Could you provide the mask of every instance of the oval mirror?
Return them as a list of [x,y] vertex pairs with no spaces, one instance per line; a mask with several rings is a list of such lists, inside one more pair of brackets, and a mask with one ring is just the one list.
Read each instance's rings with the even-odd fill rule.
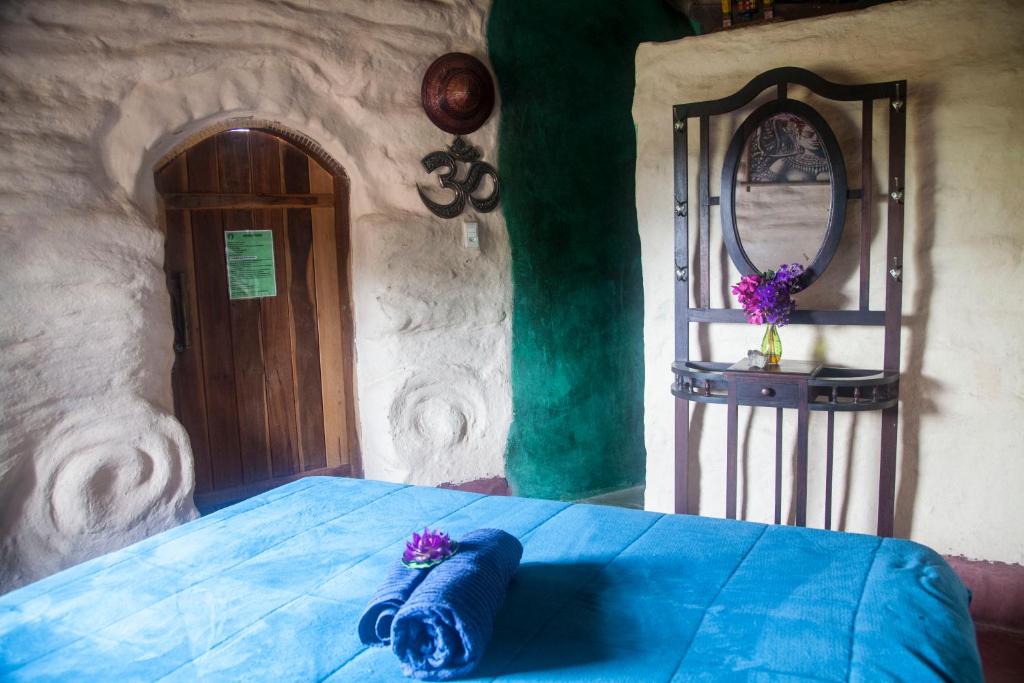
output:
[[805,267],[802,285],[807,287],[824,271],[838,247],[844,221],[847,193],[845,165],[835,136],[823,118],[810,106],[798,101],[784,99],[772,101],[758,108],[743,122],[728,148],[723,168],[721,207],[724,239],[732,260],[743,274],[776,270],[779,265],[797,263]]

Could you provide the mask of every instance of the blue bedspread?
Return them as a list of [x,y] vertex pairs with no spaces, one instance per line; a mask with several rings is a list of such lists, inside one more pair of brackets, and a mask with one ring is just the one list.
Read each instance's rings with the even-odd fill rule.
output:
[[361,646],[355,629],[359,616],[412,530],[427,526],[446,529],[454,538],[478,527],[501,527],[523,540],[524,554],[477,677],[541,681],[843,680],[981,681],[981,673],[964,587],[936,552],[907,541],[814,530],[505,497],[337,478],[305,478],[0,597],[0,680],[316,681],[404,681],[391,650]]

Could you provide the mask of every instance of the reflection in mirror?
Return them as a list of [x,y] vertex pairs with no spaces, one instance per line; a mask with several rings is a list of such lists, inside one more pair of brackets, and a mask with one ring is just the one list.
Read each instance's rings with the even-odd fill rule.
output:
[[752,265],[759,271],[774,269],[783,263],[810,266],[824,243],[828,229],[832,200],[832,170],[819,132],[805,119],[791,112],[782,112],[768,117],[755,127],[745,142],[737,170],[735,190],[735,219],[737,236]]

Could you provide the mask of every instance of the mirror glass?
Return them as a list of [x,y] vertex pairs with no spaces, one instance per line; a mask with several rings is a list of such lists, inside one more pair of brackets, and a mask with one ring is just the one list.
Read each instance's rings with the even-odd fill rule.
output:
[[833,197],[833,173],[821,134],[808,120],[792,112],[780,112],[767,117],[752,129],[744,143],[737,167],[734,198],[736,234],[751,264],[759,271],[775,270],[780,264],[798,263],[809,268],[826,240]]

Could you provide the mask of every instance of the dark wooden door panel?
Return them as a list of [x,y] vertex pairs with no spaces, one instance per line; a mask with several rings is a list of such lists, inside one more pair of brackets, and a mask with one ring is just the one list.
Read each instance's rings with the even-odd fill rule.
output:
[[[358,446],[355,437],[351,360],[351,329],[348,283],[347,187],[296,146],[266,132],[241,130],[221,133],[196,144],[156,173],[158,190],[165,199],[168,277],[184,272],[191,293],[184,304],[191,327],[191,346],[177,350],[173,378],[175,409],[190,436],[195,457],[197,494],[233,497],[306,472],[352,473]],[[229,300],[224,234],[226,230],[269,230],[273,234],[277,295],[251,300]],[[311,192],[319,199],[308,209]]]
[[349,187],[347,178],[335,176],[332,184],[336,199],[334,219],[335,225],[336,256],[339,306],[341,311],[340,322],[342,343],[339,351],[343,371],[339,379],[344,397],[345,433],[340,441],[344,448],[342,462],[349,464],[354,474],[361,475],[362,469],[356,425],[353,332],[349,262],[350,243],[349,238]]
[[283,210],[267,211],[264,225],[273,232],[275,260],[278,265],[276,276],[278,296],[261,301],[264,320],[263,331],[267,368],[266,378],[271,439],[272,469],[274,476],[284,476],[300,471],[299,442],[296,409],[294,365],[293,361],[291,309],[287,294],[290,279],[287,255],[287,236],[285,230]]
[[300,150],[289,144],[282,144],[282,167],[284,190],[285,194],[306,194],[310,192],[308,164],[309,157]]
[[[339,296],[339,268],[335,208],[312,208],[313,255],[319,343],[320,349],[340,349],[345,347],[342,321],[342,308]],[[340,353],[320,353],[326,457],[328,463],[348,463],[346,398],[345,388],[349,374],[346,370],[344,356]],[[333,177],[313,160],[308,159],[310,191],[316,193],[333,192]]]
[[[244,482],[249,483],[270,478],[270,461],[263,348],[261,336],[261,308],[259,299],[229,301],[231,339],[217,342],[229,343],[233,352],[241,468]],[[221,192],[237,194],[252,194],[249,134],[228,132],[217,137],[218,168]],[[254,224],[252,210],[223,210],[222,219],[225,230],[248,230],[262,228]]]
[[[326,466],[326,451],[324,431],[319,341],[317,326],[313,253],[312,214],[310,209],[286,209],[286,223],[288,242],[287,255],[290,273],[288,296],[291,307],[294,341],[295,385],[301,460],[303,469],[319,468]],[[282,161],[284,188],[286,193],[310,193],[309,157],[291,145],[283,145],[282,150]]]
[[[168,278],[168,285],[172,292],[172,305],[179,309],[171,314],[184,316],[182,322],[187,328],[189,347],[176,354],[172,383],[175,411],[190,437],[194,459],[195,485],[197,493],[212,490],[212,480],[207,429],[205,391],[202,363],[202,341],[199,329],[199,317],[196,298],[192,231],[189,212],[182,210],[167,210],[165,218],[166,240],[165,268]],[[180,155],[157,174],[157,187],[160,192],[185,192],[187,188],[186,155]]]
[[[299,471],[299,444],[296,419],[290,307],[287,295],[289,282],[284,209],[254,210],[255,221],[263,228],[273,231],[278,296],[261,299],[269,431],[270,435],[271,471],[274,477],[287,476]],[[253,133],[250,140],[253,186],[256,193],[278,194],[283,191],[281,159],[281,144],[277,138],[263,133]]]
[[[227,296],[227,284],[222,216],[218,210],[197,210],[191,212],[194,252],[196,260],[196,287],[200,324],[200,334],[203,340],[203,359],[210,455],[214,488],[220,489],[243,484],[241,467],[233,351],[230,342],[230,313]],[[187,152],[189,185],[189,192],[219,192],[219,180],[216,137],[201,142]]]
[[294,339],[294,351],[296,398],[300,443],[300,453],[303,469],[321,468],[326,465],[322,396],[315,292],[313,288],[312,227],[310,209],[288,209],[287,213],[288,257],[290,275],[288,296],[291,307]]

